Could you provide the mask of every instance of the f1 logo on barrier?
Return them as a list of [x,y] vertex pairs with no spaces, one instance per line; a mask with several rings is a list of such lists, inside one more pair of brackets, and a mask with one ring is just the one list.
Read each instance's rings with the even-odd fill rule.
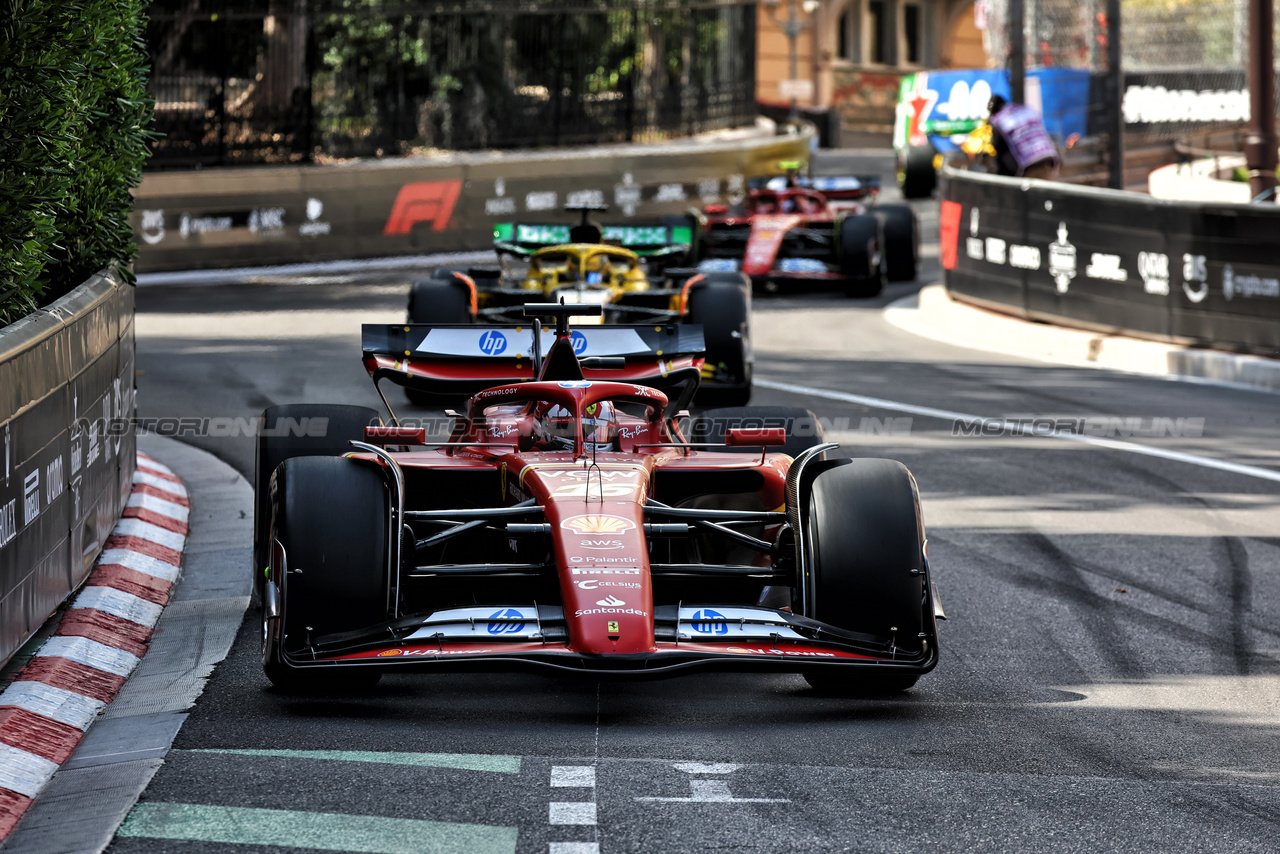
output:
[[448,181],[418,182],[406,184],[401,187],[384,228],[384,235],[409,234],[416,223],[429,222],[433,231],[442,231],[449,225],[462,185],[461,179]]

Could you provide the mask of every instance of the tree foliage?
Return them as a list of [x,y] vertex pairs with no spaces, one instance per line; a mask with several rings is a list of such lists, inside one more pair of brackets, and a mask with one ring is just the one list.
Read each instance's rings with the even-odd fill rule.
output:
[[0,323],[10,323],[78,285],[99,269],[115,263],[125,267],[137,253],[128,216],[133,206],[130,190],[138,184],[146,156],[153,105],[146,91],[147,51],[143,36],[145,0],[0,0],[0,188]]

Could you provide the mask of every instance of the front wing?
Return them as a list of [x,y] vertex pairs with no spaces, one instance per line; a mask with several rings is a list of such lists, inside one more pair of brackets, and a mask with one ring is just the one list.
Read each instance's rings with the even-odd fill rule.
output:
[[301,669],[319,668],[384,667],[460,671],[541,669],[601,678],[643,679],[678,675],[691,670],[796,672],[840,668],[923,674],[934,668],[938,659],[935,622],[931,618],[919,649],[908,652],[873,637],[839,629],[783,611],[743,607],[658,607],[655,614],[655,650],[637,655],[580,653],[569,642],[561,609],[554,606],[490,606],[453,609],[331,638],[320,637],[304,656],[285,656],[286,664]]

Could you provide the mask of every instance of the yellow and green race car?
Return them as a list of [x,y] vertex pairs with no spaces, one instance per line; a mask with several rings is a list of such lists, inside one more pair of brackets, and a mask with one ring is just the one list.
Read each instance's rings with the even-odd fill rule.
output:
[[506,223],[494,226],[494,248],[500,262],[498,267],[442,267],[412,285],[408,306],[408,322],[420,324],[528,324],[522,310],[526,303],[543,302],[602,306],[602,316],[578,318],[578,325],[591,322],[613,326],[688,323],[702,326],[706,354],[697,403],[742,406],[750,399],[753,358],[750,340],[751,283],[740,272],[701,272],[690,266],[698,222],[692,217],[676,216],[654,225],[601,226],[587,220],[590,213],[605,207],[566,207],[582,216],[576,225],[533,225]]

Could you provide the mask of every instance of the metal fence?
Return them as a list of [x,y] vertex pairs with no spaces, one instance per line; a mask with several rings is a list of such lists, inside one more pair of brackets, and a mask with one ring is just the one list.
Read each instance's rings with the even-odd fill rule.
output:
[[[1127,130],[1145,140],[1172,140],[1210,129],[1243,126],[1249,115],[1246,71],[1248,31],[1247,0],[1122,0],[1121,11],[1123,36],[1121,61],[1124,77],[1122,110]],[[1024,0],[1026,67],[1030,68],[1064,67],[1091,69],[1101,78],[1107,71],[1106,0]],[[980,0],[985,14],[984,45],[997,64],[1007,65],[1010,52],[1007,24],[1011,0]],[[1104,86],[1093,86],[1090,107],[1093,124],[1102,127],[1101,114],[1107,107]]]
[[162,0],[152,5],[147,33],[158,133],[149,169],[228,164],[278,163],[449,150],[574,145],[669,138],[751,123],[755,114],[755,3],[738,0],[596,0],[489,0],[485,2],[420,2],[357,0]]

